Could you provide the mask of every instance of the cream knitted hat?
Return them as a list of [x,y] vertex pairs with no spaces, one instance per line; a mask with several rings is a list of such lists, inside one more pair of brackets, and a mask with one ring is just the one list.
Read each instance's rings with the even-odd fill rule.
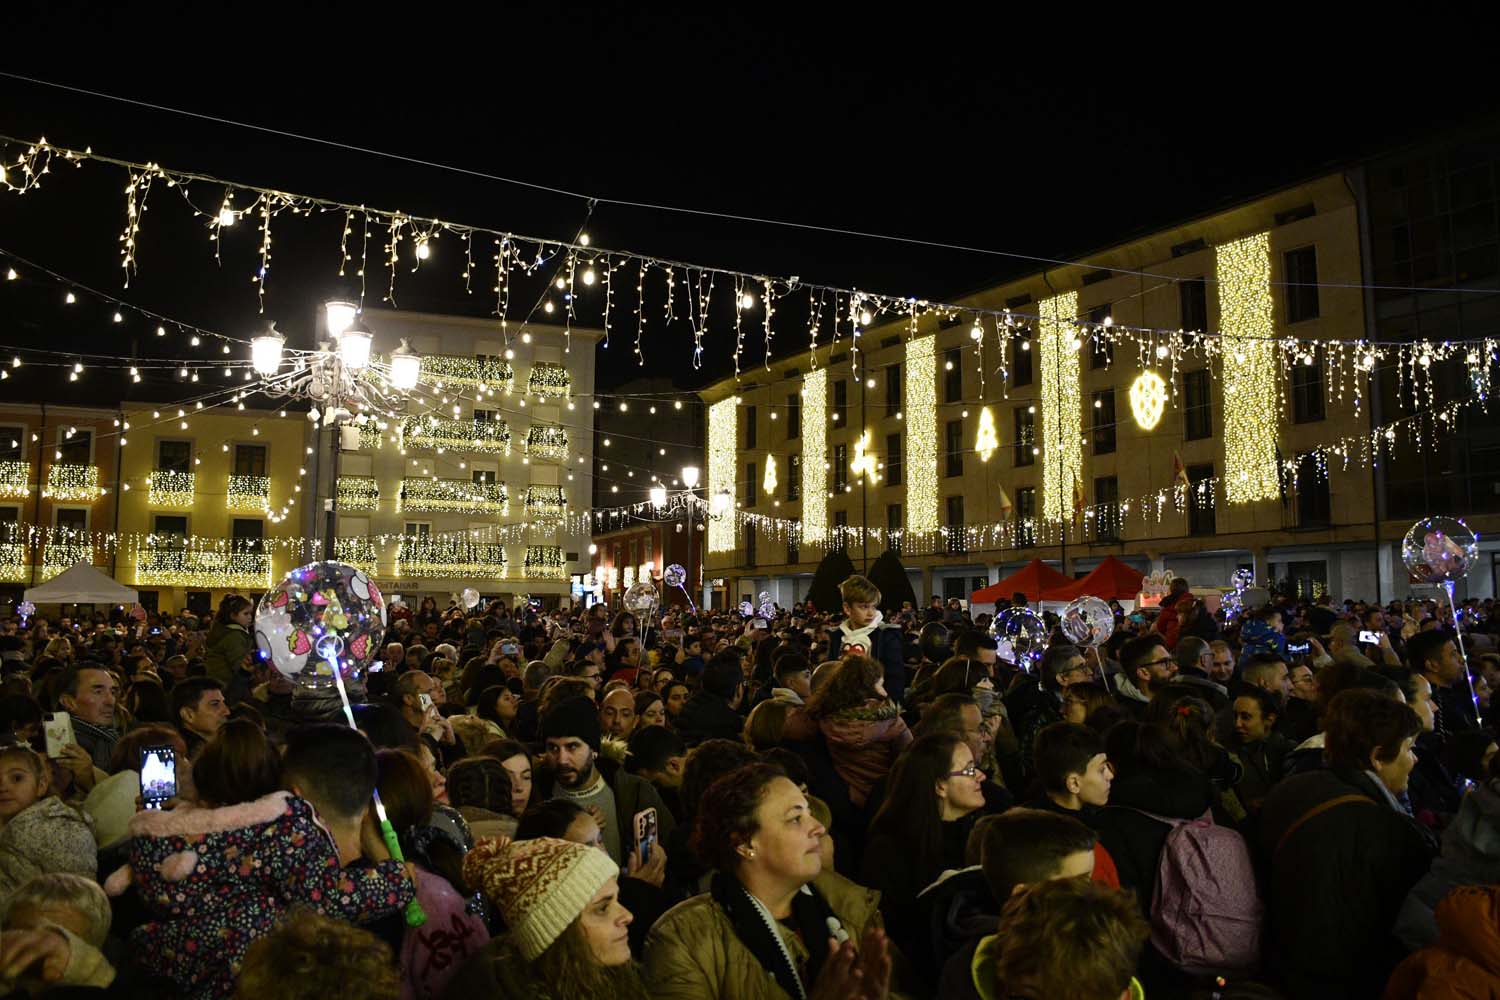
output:
[[602,849],[552,838],[540,838],[509,843],[483,839],[464,859],[464,876],[471,885],[481,885],[485,895],[500,909],[516,947],[526,961],[535,960],[579,917],[597,891],[610,879],[618,876],[619,868]]

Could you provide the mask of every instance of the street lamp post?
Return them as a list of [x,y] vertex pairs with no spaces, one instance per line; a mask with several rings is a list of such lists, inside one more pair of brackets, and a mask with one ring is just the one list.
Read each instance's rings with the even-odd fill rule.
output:
[[696,597],[690,600],[690,604],[702,599],[701,572],[695,572],[692,561],[696,490],[700,477],[699,467],[689,465],[682,468],[680,474],[681,480],[688,493],[688,501],[685,505],[687,538],[687,569]]

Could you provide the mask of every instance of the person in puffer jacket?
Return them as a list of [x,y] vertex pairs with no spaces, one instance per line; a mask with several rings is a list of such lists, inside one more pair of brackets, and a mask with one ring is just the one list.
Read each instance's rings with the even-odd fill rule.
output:
[[1272,607],[1259,610],[1242,628],[1240,639],[1242,646],[1239,662],[1243,665],[1256,655],[1266,653],[1276,654],[1285,659],[1287,652],[1287,641],[1281,630],[1281,613]]
[[863,808],[874,785],[888,774],[898,754],[914,740],[897,707],[885,694],[883,665],[867,656],[852,656],[840,662],[830,680],[813,693],[806,707],[789,712],[782,736],[786,740],[807,741],[822,733],[836,772],[848,786],[850,800],[856,807]]
[[1437,943],[1439,930],[1434,913],[1439,902],[1457,887],[1467,885],[1491,885],[1500,883],[1500,781],[1492,779],[1485,784],[1477,786],[1464,798],[1457,814],[1443,834],[1441,852],[1429,871],[1410,891],[1397,917],[1393,933],[1409,948],[1413,950]]
[[0,835],[0,908],[18,888],[37,875],[57,873],[77,874],[93,880],[97,875],[97,845],[92,831],[93,823],[90,816],[69,806],[51,792],[48,762],[28,747],[19,745],[0,749]]

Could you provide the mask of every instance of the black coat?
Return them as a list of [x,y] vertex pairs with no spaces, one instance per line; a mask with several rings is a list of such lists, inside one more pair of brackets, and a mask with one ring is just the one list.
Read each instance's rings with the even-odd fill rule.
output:
[[[1380,996],[1389,974],[1405,953],[1391,931],[1406,894],[1427,871],[1435,852],[1433,843],[1409,816],[1393,808],[1369,776],[1326,769],[1285,778],[1266,799],[1253,843],[1264,886],[1265,920],[1262,940],[1267,974],[1292,998],[1364,998]],[[1361,796],[1360,800],[1334,806],[1296,825],[1320,804],[1344,796]]]
[[1161,854],[1171,827],[1141,813],[1177,819],[1196,819],[1209,811],[1216,798],[1208,777],[1196,771],[1144,768],[1114,779],[1108,805],[1098,812],[1093,823],[1101,841],[1115,863],[1122,888],[1135,891],[1143,916],[1149,914]]
[[689,747],[694,747],[706,740],[715,738],[742,741],[744,718],[723,698],[705,691],[699,691],[684,704],[676,720],[676,729]]

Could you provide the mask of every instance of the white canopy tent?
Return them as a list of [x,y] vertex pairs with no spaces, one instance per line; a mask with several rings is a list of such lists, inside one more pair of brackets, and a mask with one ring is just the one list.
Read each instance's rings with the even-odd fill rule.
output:
[[50,604],[97,604],[132,605],[138,602],[138,593],[135,589],[122,585],[88,563],[79,562],[46,583],[26,590],[23,599],[37,605]]

